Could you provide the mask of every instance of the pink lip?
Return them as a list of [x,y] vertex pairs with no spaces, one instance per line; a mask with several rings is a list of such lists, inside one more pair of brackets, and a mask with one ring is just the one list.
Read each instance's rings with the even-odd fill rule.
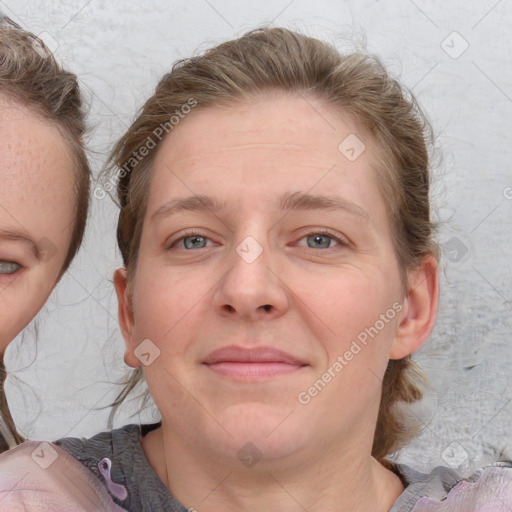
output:
[[249,349],[232,345],[214,351],[207,356],[203,363],[211,370],[222,375],[236,378],[249,379],[253,379],[273,377],[290,373],[299,370],[308,364],[287,353],[271,347],[260,347]]

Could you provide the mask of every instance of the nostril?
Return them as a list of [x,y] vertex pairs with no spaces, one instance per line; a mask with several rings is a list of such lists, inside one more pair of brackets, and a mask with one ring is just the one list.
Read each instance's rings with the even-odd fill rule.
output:
[[[224,310],[231,313],[231,312],[235,312],[237,311],[234,307],[229,304],[225,304],[223,307]],[[268,305],[263,305],[257,308],[259,311],[259,309],[263,309],[267,312],[268,312],[272,311],[273,307],[274,306],[270,305],[266,304]]]

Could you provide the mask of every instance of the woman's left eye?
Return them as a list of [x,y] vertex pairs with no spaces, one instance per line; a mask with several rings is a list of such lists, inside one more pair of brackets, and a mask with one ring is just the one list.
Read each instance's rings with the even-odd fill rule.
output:
[[[332,242],[335,242],[336,245],[345,245],[339,238],[327,233],[317,232],[319,233],[312,233],[302,238],[301,240],[307,240],[307,247],[311,248],[322,249],[327,249],[332,247]],[[299,243],[298,246],[304,246]]]

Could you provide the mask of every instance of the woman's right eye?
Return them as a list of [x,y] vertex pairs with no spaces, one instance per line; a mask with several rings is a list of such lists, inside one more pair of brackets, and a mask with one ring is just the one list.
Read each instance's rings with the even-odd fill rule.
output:
[[[201,249],[210,246],[212,241],[207,237],[192,230],[188,230],[181,237],[173,242],[168,248],[169,249],[177,248],[182,249],[188,250],[195,249]],[[210,242],[210,244],[207,243]]]
[[2,274],[8,275],[13,274],[17,271],[23,267],[18,263],[10,261],[6,261],[0,260],[0,275],[4,275]]

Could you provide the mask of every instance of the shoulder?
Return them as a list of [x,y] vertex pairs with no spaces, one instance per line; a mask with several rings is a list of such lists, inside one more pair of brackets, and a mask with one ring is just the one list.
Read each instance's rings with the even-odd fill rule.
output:
[[437,467],[428,474],[420,473],[405,465],[394,465],[407,486],[404,492],[390,512],[410,511],[415,512],[445,512],[457,510],[472,512],[487,510],[495,512],[509,512],[512,508],[512,461],[506,461],[494,463],[481,468],[465,478],[452,469],[444,467]]
[[65,450],[86,467],[102,482],[116,503],[128,510],[183,510],[180,504],[172,504],[174,498],[170,495],[169,491],[155,473],[146,458],[141,442],[142,437],[148,432],[159,427],[158,423],[147,425],[128,425],[112,431],[102,433],[88,439],[66,438],[60,440],[55,443]]
[[118,457],[120,452],[127,454],[140,447],[141,426],[132,424],[110,431],[100,433],[90,438],[62,438],[54,443],[62,448],[98,476],[103,474],[100,465],[101,461],[107,458],[111,460]]
[[0,455],[0,510],[25,511],[29,512],[44,510],[60,511],[71,510],[82,512],[101,509],[110,512],[119,512],[123,510],[115,505],[103,486],[95,476],[65,451],[53,443],[30,441]]
[[67,449],[87,452],[92,454],[107,451],[113,452],[115,441],[121,439],[125,441],[132,439],[138,439],[145,428],[156,428],[158,424],[145,426],[132,424],[113,430],[99,433],[89,438],[63,438],[56,441],[55,444],[61,446],[68,451]]

